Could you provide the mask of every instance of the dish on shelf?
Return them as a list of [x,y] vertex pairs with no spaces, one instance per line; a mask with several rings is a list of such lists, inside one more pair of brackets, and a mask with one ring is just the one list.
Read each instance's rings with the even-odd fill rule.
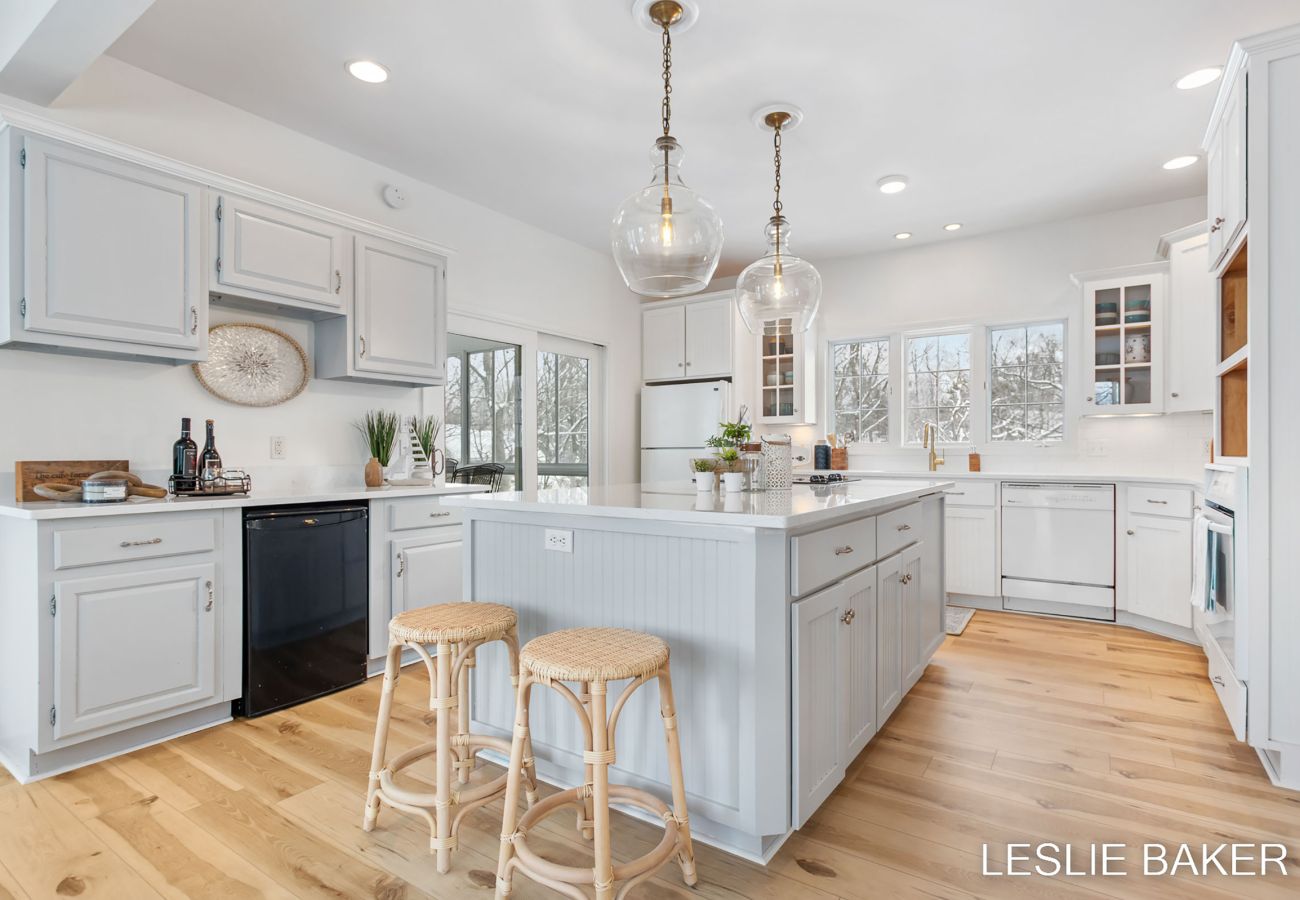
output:
[[1117,352],[1097,352],[1095,364],[1099,366],[1111,366],[1118,365],[1121,361],[1121,354]]
[[1129,324],[1138,324],[1150,322],[1150,314],[1148,310],[1147,312],[1134,313],[1130,313],[1125,316],[1125,322]]
[[1114,313],[1099,313],[1096,317],[1096,325],[1099,327],[1113,326],[1119,324],[1120,318],[1118,312]]

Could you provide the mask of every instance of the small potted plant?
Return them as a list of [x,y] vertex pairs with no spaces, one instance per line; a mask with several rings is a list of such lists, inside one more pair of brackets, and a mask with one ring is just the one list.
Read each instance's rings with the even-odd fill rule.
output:
[[383,470],[389,463],[395,438],[399,428],[400,418],[397,413],[384,410],[374,410],[366,413],[363,419],[353,424],[364,437],[370,457],[365,467],[364,475],[366,487],[377,487],[382,485],[384,479]]
[[706,442],[707,446],[717,449],[718,472],[743,472],[743,464],[740,457],[740,447],[749,442],[752,432],[752,426],[746,421],[747,407],[743,405],[739,408],[737,421],[719,423],[720,433],[709,438]]
[[705,458],[697,458],[692,460],[693,478],[697,491],[712,491],[716,481],[716,460]]
[[422,417],[416,416],[411,418],[411,425],[418,443],[428,463],[429,471],[424,475],[415,477],[433,477],[440,474],[442,468],[438,458],[441,454],[436,444],[441,427],[440,419],[432,415]]

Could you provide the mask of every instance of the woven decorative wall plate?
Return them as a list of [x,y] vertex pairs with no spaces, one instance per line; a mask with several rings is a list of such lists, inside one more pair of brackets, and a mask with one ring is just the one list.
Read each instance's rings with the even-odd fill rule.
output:
[[252,323],[229,323],[213,326],[209,332],[209,359],[205,362],[192,364],[192,368],[200,384],[215,396],[235,404],[257,407],[275,406],[294,398],[305,389],[309,377],[306,353],[301,346],[290,336],[274,328]]

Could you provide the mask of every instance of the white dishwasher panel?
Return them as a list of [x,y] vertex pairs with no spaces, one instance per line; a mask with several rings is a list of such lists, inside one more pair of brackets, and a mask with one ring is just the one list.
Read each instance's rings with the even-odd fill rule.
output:
[[1004,578],[1111,587],[1115,584],[1114,509],[1114,489],[1112,485],[1035,485],[1008,483],[1003,485],[1002,534],[1002,574]]

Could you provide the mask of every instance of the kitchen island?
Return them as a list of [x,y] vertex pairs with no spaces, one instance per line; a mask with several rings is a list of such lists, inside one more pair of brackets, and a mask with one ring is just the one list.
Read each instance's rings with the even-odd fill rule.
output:
[[[899,704],[943,640],[943,492],[952,482],[916,479],[795,487],[789,491],[728,494],[687,492],[673,486],[631,485],[443,498],[443,504],[463,509],[466,599],[509,604],[518,611],[521,640],[569,627],[624,627],[656,634],[670,643],[692,829],[700,838],[752,859],[767,861],[792,830],[800,827],[843,778],[845,769]],[[668,775],[655,688],[635,693],[619,719],[616,780],[668,797]],[[572,786],[583,781],[581,731],[572,710],[552,691],[534,691],[530,730],[540,775],[557,785]],[[502,647],[482,647],[471,707],[476,730],[508,738],[514,714]]]

